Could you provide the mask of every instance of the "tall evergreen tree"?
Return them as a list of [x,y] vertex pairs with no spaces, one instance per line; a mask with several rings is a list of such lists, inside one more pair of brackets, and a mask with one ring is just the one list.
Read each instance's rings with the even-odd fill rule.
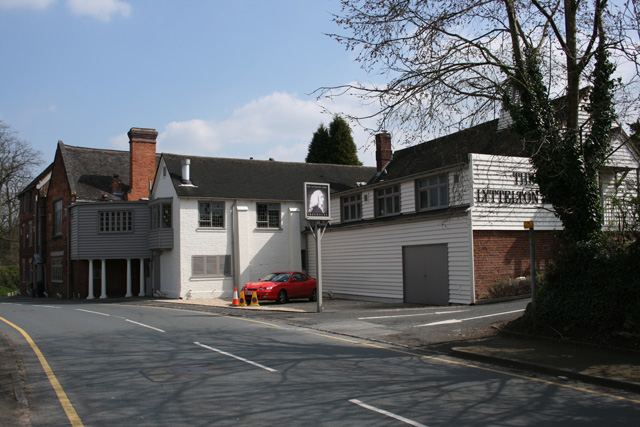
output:
[[348,123],[341,117],[336,114],[330,124],[328,130],[322,123],[314,134],[311,142],[309,146],[309,151],[306,160],[307,163],[324,163],[348,165],[362,165],[357,156],[357,148],[354,142],[351,129]]
[[324,163],[323,159],[327,159],[330,143],[330,138],[329,131],[322,122],[316,131],[313,135],[312,140],[309,146],[308,154],[306,158],[306,163]]

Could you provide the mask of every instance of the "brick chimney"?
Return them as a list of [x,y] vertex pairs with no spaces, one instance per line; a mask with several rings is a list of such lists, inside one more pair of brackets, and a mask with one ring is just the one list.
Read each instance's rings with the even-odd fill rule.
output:
[[391,159],[392,154],[391,147],[391,136],[388,132],[384,131],[383,132],[375,135],[376,149],[376,158],[377,172],[380,172],[387,164]]
[[152,182],[155,176],[156,162],[156,141],[158,133],[155,129],[135,128],[131,128],[128,133],[130,145],[130,189],[126,200],[134,201],[149,197],[150,182]]

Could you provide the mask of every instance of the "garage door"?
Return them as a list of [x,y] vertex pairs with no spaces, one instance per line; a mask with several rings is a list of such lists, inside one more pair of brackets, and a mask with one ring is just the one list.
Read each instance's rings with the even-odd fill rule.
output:
[[448,258],[448,249],[446,244],[435,244],[433,245],[407,246],[403,247],[404,300],[408,303],[435,305],[449,305]]

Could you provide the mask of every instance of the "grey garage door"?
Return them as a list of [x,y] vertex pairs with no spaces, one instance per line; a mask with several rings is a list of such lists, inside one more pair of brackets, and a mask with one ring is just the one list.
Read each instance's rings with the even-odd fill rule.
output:
[[448,258],[447,244],[435,244],[433,245],[407,246],[403,247],[404,300],[409,303],[436,305],[449,305]]

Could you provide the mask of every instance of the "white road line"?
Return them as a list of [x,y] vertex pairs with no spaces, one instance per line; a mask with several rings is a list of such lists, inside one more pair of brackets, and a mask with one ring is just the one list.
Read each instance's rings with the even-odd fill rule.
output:
[[96,314],[109,317],[110,316],[109,314],[93,311],[82,309],[77,309],[75,310],[85,312],[87,313]]
[[255,366],[270,372],[277,372],[277,370],[267,367],[256,362],[251,361],[247,359],[234,355],[212,347],[202,344],[198,342],[193,343],[199,346],[221,354],[231,357],[238,360]]
[[348,401],[364,408],[378,413],[395,419],[410,425],[418,427],[428,427],[425,425],[417,422],[401,416],[395,414],[385,410],[383,410],[367,404],[357,399],[351,399]]
[[158,331],[163,333],[167,332],[163,330],[158,328],[157,328],[141,323],[131,320],[127,319],[123,319],[127,322],[135,324],[141,326]]
[[437,315],[453,313],[466,312],[470,310],[455,310],[453,311],[446,311],[427,313],[410,314],[404,315],[396,315],[382,316],[366,317],[358,318],[358,320],[382,319],[390,318],[413,317],[418,316],[433,315]]
[[37,307],[52,308],[56,309],[60,309],[62,307],[57,306],[45,305],[36,305]]
[[498,316],[516,313],[525,311],[525,309],[516,310],[507,312],[495,313],[493,314],[474,317],[462,319],[453,319],[435,322],[419,325],[415,325],[414,327],[434,326],[439,325],[447,324],[460,323],[465,321],[478,319]]

